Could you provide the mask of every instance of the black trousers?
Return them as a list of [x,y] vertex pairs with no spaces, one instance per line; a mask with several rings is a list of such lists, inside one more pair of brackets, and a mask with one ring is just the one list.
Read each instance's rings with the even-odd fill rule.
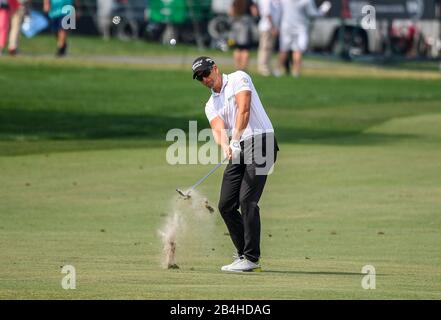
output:
[[243,255],[249,260],[256,263],[260,257],[260,237],[261,229],[259,201],[263,192],[266,183],[269,170],[275,162],[277,157],[278,147],[274,134],[262,134],[245,141],[241,142],[241,151],[240,161],[230,161],[224,172],[222,183],[219,203],[218,207],[228,229],[232,241],[239,255]]

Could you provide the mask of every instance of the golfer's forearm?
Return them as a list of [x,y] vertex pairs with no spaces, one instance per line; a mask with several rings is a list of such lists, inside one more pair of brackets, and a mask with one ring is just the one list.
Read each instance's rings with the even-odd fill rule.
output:
[[224,149],[224,148],[229,146],[229,140],[228,136],[225,131],[221,133],[220,137],[220,141],[219,145]]
[[228,146],[229,145],[228,136],[225,127],[225,123],[219,116],[214,118],[214,119],[210,121],[210,125],[212,129],[212,133],[216,143],[222,147]]
[[247,111],[243,111],[238,113],[236,121],[236,124],[232,134],[232,139],[235,140],[240,140],[241,137],[243,132],[247,126],[248,124],[249,118],[249,114],[250,116],[249,110]]
[[227,145],[229,144],[228,137],[228,136],[225,129],[221,129],[217,130],[212,130],[214,139],[215,139],[216,144],[217,144],[220,146]]
[[251,94],[248,90],[244,92],[240,92],[236,97],[237,106],[238,110],[235,126],[232,133],[232,140],[239,140],[243,132],[247,126],[249,121],[250,113]]
[[215,139],[215,142],[220,146],[223,151],[225,156],[227,156],[227,151],[229,148],[229,141],[228,136],[225,129],[220,129],[222,130],[218,130],[214,131],[213,129],[213,135]]

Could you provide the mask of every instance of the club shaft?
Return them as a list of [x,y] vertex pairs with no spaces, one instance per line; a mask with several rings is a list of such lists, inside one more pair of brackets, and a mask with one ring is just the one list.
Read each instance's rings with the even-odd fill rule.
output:
[[219,163],[212,169],[202,178],[193,185],[188,191],[193,190],[209,177],[211,175],[224,163],[224,161],[228,159],[227,157]]

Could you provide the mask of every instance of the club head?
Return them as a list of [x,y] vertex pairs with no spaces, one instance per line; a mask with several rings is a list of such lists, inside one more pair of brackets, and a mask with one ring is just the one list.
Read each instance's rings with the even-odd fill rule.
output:
[[185,200],[186,200],[190,198],[192,197],[190,196],[188,192],[187,194],[182,191],[183,190],[177,189],[176,190],[180,196],[181,195],[184,199]]

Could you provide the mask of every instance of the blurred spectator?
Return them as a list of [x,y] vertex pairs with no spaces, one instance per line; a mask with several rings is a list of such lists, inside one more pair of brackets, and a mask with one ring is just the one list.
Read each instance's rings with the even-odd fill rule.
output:
[[7,37],[9,30],[10,13],[8,0],[0,0],[0,55],[4,54],[3,53],[3,49],[4,49],[6,45]]
[[17,9],[19,5],[17,0],[0,0],[0,55],[4,54],[3,53],[4,48],[6,47],[8,35],[9,34],[10,22],[11,14],[13,14]]
[[[57,47],[56,56],[61,57],[65,56],[67,52],[67,29],[63,28],[63,21],[66,16],[71,13],[66,13],[63,11],[63,7],[68,6],[74,6],[74,0],[44,0],[44,12],[48,13],[48,15],[51,21],[51,27],[54,32],[56,32],[57,38]],[[77,8],[80,5],[79,0],[76,0]]]
[[257,56],[257,68],[259,73],[264,76],[268,76],[272,74],[271,62],[271,58],[276,38],[278,34],[278,26],[280,22],[280,0],[257,0],[258,9],[260,17],[258,28],[259,32],[259,46]]
[[421,56],[426,56],[428,49],[428,45],[425,39],[424,35],[421,30],[418,26],[416,22],[412,21],[398,21],[393,21],[391,30],[390,39],[393,54],[401,54],[406,55],[407,58],[412,59],[417,58]]
[[[139,32],[139,28],[135,18],[134,7],[132,2],[128,0],[117,0],[117,8],[116,12],[121,16],[122,22],[118,24],[117,35],[119,39],[124,40],[137,39]],[[126,30],[127,26],[130,30],[129,36],[126,31]]]
[[278,74],[281,74],[288,56],[288,52],[292,49],[293,66],[292,75],[296,77],[300,76],[302,57],[308,46],[308,34],[310,19],[310,17],[317,17],[322,16],[328,12],[331,5],[329,1],[325,1],[318,10],[313,0],[281,0],[282,14],[279,41],[279,69]]
[[11,12],[10,28],[9,37],[8,51],[10,55],[17,55],[18,51],[19,40],[21,32],[21,26],[23,22],[24,16],[29,14],[30,7],[31,3],[31,0],[18,0],[18,7],[15,11]]
[[257,17],[258,14],[256,5],[250,0],[233,0],[231,7],[230,6],[229,14],[233,19],[231,28],[230,43],[234,49],[233,55],[236,69],[241,70],[246,70],[249,63],[249,51],[252,45],[253,35],[253,23],[254,25],[253,16]]
[[112,11],[114,7],[114,0],[97,0],[97,16],[98,28],[101,33],[102,34],[104,39],[107,40],[110,38],[111,33],[112,15]]

